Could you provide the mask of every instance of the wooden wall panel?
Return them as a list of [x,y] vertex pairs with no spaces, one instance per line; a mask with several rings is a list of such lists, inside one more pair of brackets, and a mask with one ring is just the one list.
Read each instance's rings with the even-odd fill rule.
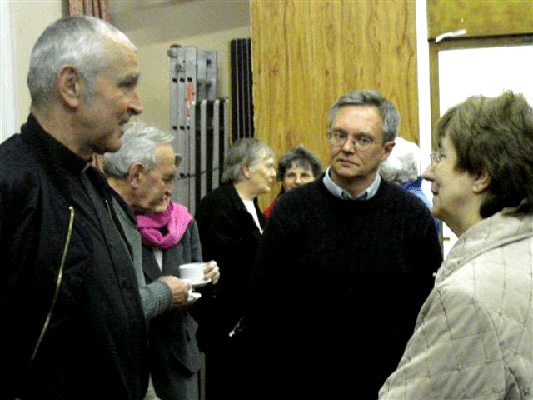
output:
[[[416,58],[415,2],[411,0],[386,1],[382,0],[357,1],[353,0],[251,0],[251,15],[254,115],[256,136],[270,144],[278,157],[295,146],[302,144],[319,156],[325,167],[329,162],[329,145],[325,136],[329,108],[338,97],[349,91],[361,89],[375,89],[394,102],[402,117],[400,136],[418,142],[418,116]],[[260,204],[264,207],[277,193],[278,187],[268,196],[262,196]]]
[[427,0],[428,28],[429,39],[446,33],[465,29],[466,33],[460,37],[478,37],[533,33],[533,0],[452,0]]

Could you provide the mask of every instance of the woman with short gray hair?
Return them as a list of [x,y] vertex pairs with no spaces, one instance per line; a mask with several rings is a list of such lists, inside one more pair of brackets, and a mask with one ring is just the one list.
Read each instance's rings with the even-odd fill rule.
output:
[[[418,197],[431,211],[432,207],[431,202],[422,188],[421,164],[420,159],[421,158],[420,149],[416,143],[408,141],[398,136],[395,141],[395,145],[388,159],[381,163],[380,168],[380,174],[382,178],[390,182],[393,182],[401,186],[402,188]],[[434,218],[437,231],[440,237],[440,221],[436,218]]]
[[206,391],[218,398],[233,398],[236,388],[242,389],[241,371],[248,366],[238,364],[237,360],[241,360],[244,349],[236,348],[230,337],[230,333],[243,314],[243,306],[242,302],[251,272],[252,266],[266,220],[257,204],[257,196],[270,191],[276,175],[274,167],[274,154],[271,148],[263,142],[254,138],[244,138],[235,142],[228,152],[224,162],[224,169],[222,177],[223,184],[206,195],[201,201],[197,209],[196,215],[204,259],[215,259],[224,276],[218,285],[216,297],[210,306],[209,316],[200,324],[199,337],[208,348],[207,367],[210,371]]
[[224,168],[221,181],[224,183],[236,183],[245,180],[244,174],[242,166],[246,165],[253,169],[265,158],[273,158],[274,154],[271,148],[262,141],[252,138],[246,138],[236,141],[228,151],[228,152],[224,160]]

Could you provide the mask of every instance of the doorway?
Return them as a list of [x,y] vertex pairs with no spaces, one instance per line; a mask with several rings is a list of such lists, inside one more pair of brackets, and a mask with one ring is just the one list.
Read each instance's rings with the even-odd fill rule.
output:
[[[448,108],[464,100],[469,96],[474,95],[496,96],[506,89],[524,94],[528,101],[533,105],[533,81],[531,75],[531,67],[533,63],[533,39],[529,37],[509,37],[503,38],[469,39],[455,39],[438,43],[434,42],[430,44],[432,121],[434,126],[440,116],[445,113]],[[443,256],[447,254],[457,239],[446,224],[442,224],[443,228]],[[434,149],[437,143],[433,143]]]

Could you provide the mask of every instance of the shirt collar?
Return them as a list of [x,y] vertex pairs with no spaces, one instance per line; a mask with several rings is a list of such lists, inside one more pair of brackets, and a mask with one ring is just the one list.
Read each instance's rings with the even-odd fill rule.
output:
[[331,167],[328,167],[324,176],[323,182],[328,191],[329,191],[334,195],[344,200],[369,200],[375,196],[379,188],[381,182],[381,178],[380,173],[376,174],[376,177],[369,187],[365,191],[359,195],[354,197],[341,187],[334,182],[331,177],[330,174]]

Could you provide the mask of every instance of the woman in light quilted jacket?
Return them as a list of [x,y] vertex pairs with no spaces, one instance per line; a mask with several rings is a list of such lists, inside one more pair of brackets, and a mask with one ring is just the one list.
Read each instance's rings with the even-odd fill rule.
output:
[[472,97],[452,108],[440,119],[436,130],[439,141],[439,151],[432,154],[432,162],[422,176],[431,182],[433,197],[433,214],[447,224],[458,238],[437,274],[434,288],[420,311],[414,331],[396,371],[389,377],[379,392],[379,400],[422,399],[533,399],[533,110],[522,95],[507,91],[494,98],[479,96]]

